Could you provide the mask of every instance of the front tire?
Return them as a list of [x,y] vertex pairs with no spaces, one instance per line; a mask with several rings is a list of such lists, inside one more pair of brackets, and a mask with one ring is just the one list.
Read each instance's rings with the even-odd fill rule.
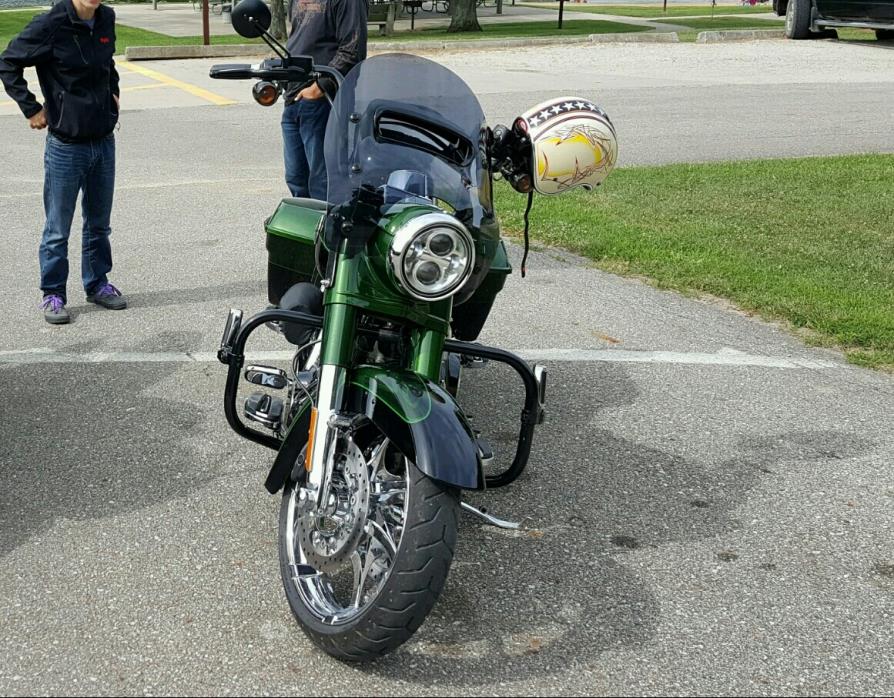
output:
[[[281,574],[288,603],[302,630],[322,650],[339,660],[357,662],[373,660],[395,649],[408,640],[421,625],[435,604],[445,584],[455,549],[459,508],[459,491],[429,479],[405,458],[395,459],[396,450],[391,449],[390,463],[400,462],[406,489],[403,498],[403,516],[401,524],[390,528],[381,518],[382,526],[370,535],[368,544],[363,539],[355,544],[355,552],[345,551],[354,563],[353,586],[348,594],[337,589],[347,585],[338,579],[343,572],[319,573],[319,582],[309,586],[310,568],[302,563],[304,554],[294,546],[301,546],[302,534],[289,533],[290,523],[300,525],[304,519],[296,518],[296,493],[302,483],[293,483],[284,490],[279,523],[279,545]],[[373,552],[387,529],[389,538],[399,536],[395,550],[389,555],[390,567],[383,573],[381,560]],[[361,573],[358,592],[358,564],[363,568],[376,569],[383,580],[368,582],[366,572]],[[370,477],[369,502],[373,502],[377,485]],[[367,544],[367,562],[355,562]],[[393,509],[395,498],[389,495],[386,508]],[[393,494],[393,478],[387,488],[378,487]],[[371,507],[368,522],[376,519]],[[388,441],[378,443],[383,449],[388,449]],[[367,582],[374,587],[364,594]],[[343,603],[353,597],[354,603]],[[389,542],[382,550],[391,548]]]
[[788,0],[785,18],[785,34],[787,38],[799,40],[810,38],[810,20],[811,4],[810,0]]

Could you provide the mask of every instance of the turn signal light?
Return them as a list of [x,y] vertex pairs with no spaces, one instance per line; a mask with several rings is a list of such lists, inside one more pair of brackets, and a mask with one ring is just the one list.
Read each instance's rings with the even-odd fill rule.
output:
[[263,106],[272,106],[278,100],[279,94],[279,89],[273,83],[265,81],[255,83],[252,90],[253,97],[257,103]]

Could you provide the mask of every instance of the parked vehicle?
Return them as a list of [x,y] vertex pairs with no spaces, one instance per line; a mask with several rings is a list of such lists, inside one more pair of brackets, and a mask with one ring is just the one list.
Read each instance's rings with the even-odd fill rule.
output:
[[821,36],[832,28],[843,27],[870,29],[875,30],[878,40],[894,40],[894,0],[773,0],[773,10],[780,16],[785,16],[785,33],[788,38],[803,39],[813,36]]
[[[290,56],[267,35],[271,15],[261,0],[245,0],[233,10],[233,25],[244,36],[263,36],[281,56],[258,65],[214,66],[212,78],[257,80],[253,92],[258,103],[272,105],[288,83],[302,83],[328,73],[340,84],[327,127],[325,152],[329,181],[328,200],[284,199],[267,222],[268,296],[274,307],[243,321],[241,310],[230,311],[218,358],[228,366],[225,405],[227,420],[238,433],[277,452],[265,484],[270,493],[283,492],[279,528],[279,554],[286,597],[296,619],[313,642],[338,659],[363,661],[377,657],[405,642],[424,621],[445,584],[457,537],[457,518],[462,508],[498,526],[516,527],[461,502],[461,491],[509,485],[528,463],[534,430],[543,418],[547,371],[503,350],[474,344],[511,270],[492,202],[493,179],[499,175],[532,200],[534,190],[549,194],[600,184],[617,159],[614,129],[604,111],[587,100],[566,97],[539,105],[507,127],[488,128],[476,96],[458,76],[428,59],[400,54],[381,55],[358,64],[346,78],[301,56]],[[462,365],[482,359],[511,366],[525,386],[515,458],[506,470],[488,475],[484,467],[493,456],[489,443],[475,432],[457,401]],[[244,401],[244,416],[264,431],[248,426],[235,404],[248,336],[261,326],[274,326],[295,348],[291,372],[268,366],[247,366],[243,378],[282,397],[259,391]]]

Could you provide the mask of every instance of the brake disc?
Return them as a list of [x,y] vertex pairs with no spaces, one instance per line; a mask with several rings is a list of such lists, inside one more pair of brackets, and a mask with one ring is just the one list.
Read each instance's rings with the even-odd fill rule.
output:
[[369,484],[368,465],[358,446],[350,439],[345,439],[334,456],[336,460],[328,500],[324,505],[301,516],[298,523],[299,529],[298,539],[307,564],[319,571],[332,575],[345,567],[364,533],[369,505]]

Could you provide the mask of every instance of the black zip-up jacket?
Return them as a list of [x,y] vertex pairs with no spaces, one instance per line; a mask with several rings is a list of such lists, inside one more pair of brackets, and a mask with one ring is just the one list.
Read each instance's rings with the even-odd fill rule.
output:
[[44,98],[49,131],[63,141],[78,142],[98,139],[110,134],[118,120],[118,111],[114,97],[120,95],[119,78],[113,59],[115,48],[115,12],[102,4],[96,10],[92,29],[78,17],[71,0],[61,0],[48,13],[36,16],[0,55],[0,79],[10,97],[17,102],[26,119],[41,111],[42,106],[28,88],[23,72],[26,67],[35,66]]

